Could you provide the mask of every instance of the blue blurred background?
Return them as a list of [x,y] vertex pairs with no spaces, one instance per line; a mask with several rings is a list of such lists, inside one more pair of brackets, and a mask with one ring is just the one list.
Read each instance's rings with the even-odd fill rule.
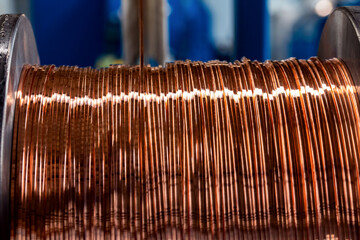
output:
[[[169,61],[186,59],[206,61],[214,59],[232,61],[245,56],[253,60],[280,59],[291,57],[306,58],[316,55],[320,35],[327,16],[335,7],[343,5],[360,5],[360,0],[191,0],[166,0],[166,9],[168,24]],[[59,1],[39,0],[0,0],[0,13],[22,12],[29,16],[35,32],[41,63],[45,64],[91,66],[104,66],[115,63],[122,63],[123,56],[121,23],[122,19],[122,0],[63,0]]]

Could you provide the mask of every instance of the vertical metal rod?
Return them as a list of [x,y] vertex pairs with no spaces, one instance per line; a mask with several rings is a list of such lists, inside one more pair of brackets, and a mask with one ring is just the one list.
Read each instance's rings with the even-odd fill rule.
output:
[[138,0],[139,2],[139,45],[140,69],[140,77],[142,81],[144,63],[144,44],[143,27],[143,0]]

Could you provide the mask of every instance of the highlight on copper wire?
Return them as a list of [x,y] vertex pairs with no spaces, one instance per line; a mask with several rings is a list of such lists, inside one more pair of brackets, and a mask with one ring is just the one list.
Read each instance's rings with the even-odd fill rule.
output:
[[318,59],[253,62],[244,58],[240,63],[176,61],[163,67],[143,67],[141,74],[139,66],[133,67],[120,65],[98,70],[89,68],[44,66],[24,66],[17,95],[14,127],[11,178],[11,238],[78,238],[209,238],[297,238],[320,239],[333,238],[346,239],[359,237],[360,201],[359,160],[360,140],[359,100],[350,75],[343,63],[337,59],[322,61]]

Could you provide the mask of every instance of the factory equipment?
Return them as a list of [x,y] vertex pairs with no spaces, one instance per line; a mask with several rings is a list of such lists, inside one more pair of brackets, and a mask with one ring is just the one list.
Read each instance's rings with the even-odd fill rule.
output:
[[1,234],[6,237],[117,238],[270,238],[357,239],[359,235],[360,207],[360,116],[359,87],[360,32],[359,7],[343,7],[335,10],[330,16],[324,28],[319,48],[319,57],[306,60],[291,59],[280,61],[252,62],[245,58],[241,62],[229,63],[214,61],[207,63],[189,61],[169,63],[165,67],[133,66],[111,66],[106,69],[81,68],[70,66],[40,66],[31,25],[24,15],[1,15],[0,20],[1,135],[0,150],[0,214]]

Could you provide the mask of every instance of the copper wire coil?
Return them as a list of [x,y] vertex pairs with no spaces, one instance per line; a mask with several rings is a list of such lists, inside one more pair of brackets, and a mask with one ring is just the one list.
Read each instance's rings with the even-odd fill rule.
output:
[[175,62],[164,67],[144,67],[142,78],[138,67],[116,66],[98,70],[87,68],[43,66],[25,66],[22,73],[17,98],[14,128],[11,181],[11,238],[77,238],[214,238],[278,238],[323,239],[331,237],[356,240],[359,235],[360,205],[359,161],[360,137],[359,100],[349,72],[339,59],[321,61],[315,57],[308,60],[291,59],[282,61],[252,62],[246,59],[233,63],[215,62]]

